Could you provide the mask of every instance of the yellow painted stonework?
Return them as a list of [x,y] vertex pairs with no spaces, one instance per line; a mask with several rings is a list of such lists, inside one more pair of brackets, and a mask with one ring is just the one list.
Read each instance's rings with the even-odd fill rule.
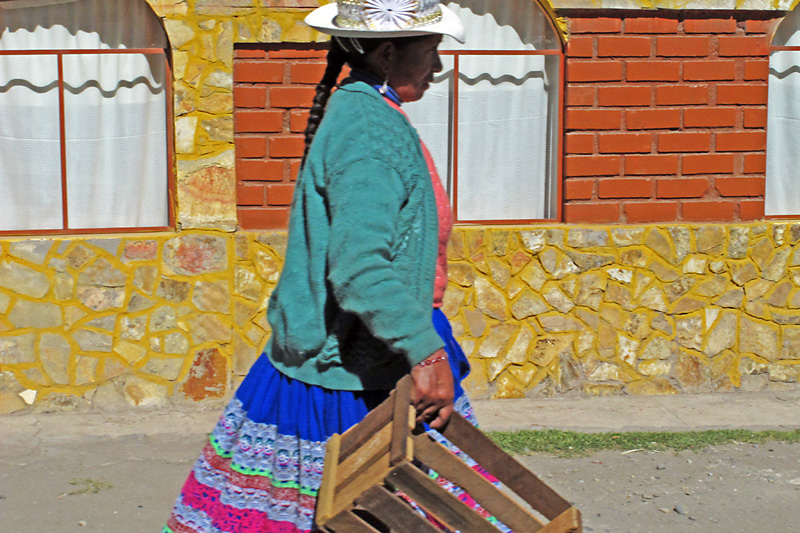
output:
[[177,170],[177,222],[182,229],[216,229],[233,232],[237,227],[233,126],[233,56],[235,43],[309,42],[326,39],[301,22],[310,9],[328,2],[312,0],[147,0],[157,15],[162,18],[171,46],[174,81],[175,146]]
[[800,364],[800,224],[757,224],[752,225],[567,227],[535,228],[457,228],[450,245],[450,282],[444,308],[473,367],[469,388],[475,393],[501,398],[561,394],[653,394],[795,388]]
[[[797,388],[800,367],[800,224],[760,223],[744,225],[588,227],[456,228],[449,248],[450,280],[443,308],[474,368],[465,386],[474,397],[510,398],[541,395],[665,394],[741,390],[781,390]],[[70,239],[8,239],[0,241],[0,413],[29,408],[50,409],[143,407],[227,397],[258,356],[270,330],[265,318],[267,300],[277,281],[285,252],[286,233],[230,233],[210,231],[186,231],[176,234]]]
[[24,407],[18,394],[27,390],[37,392],[34,404],[46,408],[157,406],[171,399],[194,401],[226,397],[237,377],[245,375],[256,358],[269,328],[265,318],[266,302],[276,282],[282,262],[285,234],[252,235],[185,231],[178,235],[132,236],[78,239],[7,240],[0,242],[0,413]]

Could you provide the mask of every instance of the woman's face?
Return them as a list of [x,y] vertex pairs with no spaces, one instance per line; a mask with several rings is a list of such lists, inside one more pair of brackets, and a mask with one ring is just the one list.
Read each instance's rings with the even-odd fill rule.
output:
[[432,34],[414,39],[402,48],[397,48],[390,68],[388,81],[390,86],[396,91],[403,102],[411,102],[419,100],[432,82],[434,78],[434,74],[442,70],[442,65],[438,52],[438,47],[442,40],[442,35]]

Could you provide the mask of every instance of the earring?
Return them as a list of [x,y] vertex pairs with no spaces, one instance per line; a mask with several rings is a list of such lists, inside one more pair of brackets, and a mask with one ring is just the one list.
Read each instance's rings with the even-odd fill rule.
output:
[[384,81],[382,86],[379,90],[380,94],[384,95],[387,94],[388,90],[388,76]]
[[345,44],[345,40],[337,36],[333,36],[333,40],[337,41],[339,45],[345,53],[350,53],[350,51]]
[[363,48],[357,38],[350,37],[347,39],[349,39],[353,47],[359,54],[363,55],[365,52]]

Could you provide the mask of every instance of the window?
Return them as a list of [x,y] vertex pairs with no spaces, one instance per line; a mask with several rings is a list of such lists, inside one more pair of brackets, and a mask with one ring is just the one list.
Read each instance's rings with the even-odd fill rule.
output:
[[560,218],[561,205],[560,178],[561,156],[561,101],[563,82],[563,54],[561,42],[548,16],[537,2],[530,0],[463,0],[445,4],[460,16],[466,28],[467,44],[461,45],[448,36],[440,47],[444,68],[422,100],[404,107],[431,152],[450,194],[457,223],[517,223]]
[[144,0],[0,0],[0,233],[75,233],[100,230],[163,229],[171,225],[168,178],[171,168],[168,145],[169,91],[166,35],[158,19]]
[[765,202],[765,213],[766,217],[795,216],[800,215],[800,186],[797,179],[797,169],[800,165],[800,152],[797,148],[797,140],[800,135],[800,66],[800,11],[796,10],[788,14],[778,28],[772,42],[769,63],[767,122],[767,151]]

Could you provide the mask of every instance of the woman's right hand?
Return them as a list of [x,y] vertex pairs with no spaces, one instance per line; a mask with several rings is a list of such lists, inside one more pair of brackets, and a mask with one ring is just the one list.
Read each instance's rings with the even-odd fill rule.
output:
[[454,386],[453,377],[445,350],[441,348],[421,363],[412,368],[411,375],[413,385],[411,393],[411,401],[416,410],[418,423],[427,423],[432,429],[441,430],[446,426],[454,410],[453,404],[454,398]]

